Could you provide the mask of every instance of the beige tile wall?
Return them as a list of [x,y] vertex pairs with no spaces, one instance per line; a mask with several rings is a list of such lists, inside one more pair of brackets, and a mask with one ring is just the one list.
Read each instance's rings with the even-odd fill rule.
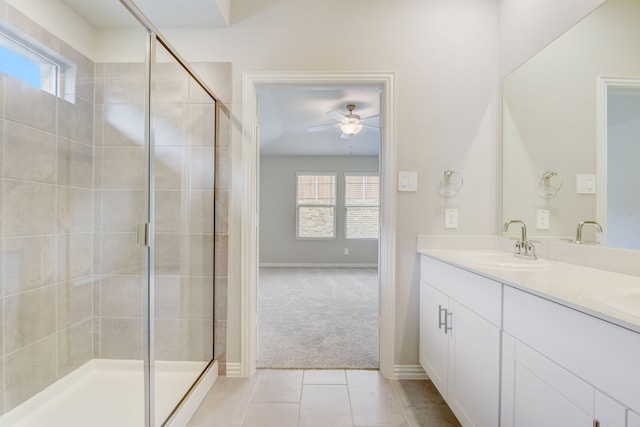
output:
[[200,62],[189,64],[198,74],[209,88],[213,90],[218,100],[216,107],[217,123],[216,135],[215,192],[214,198],[215,210],[215,263],[214,267],[215,275],[214,340],[214,357],[219,363],[219,371],[221,375],[226,375],[227,322],[228,253],[228,226],[230,185],[229,181],[231,128],[231,96],[232,92],[231,63],[215,63]]
[[94,358],[142,360],[143,341],[142,328],[143,304],[143,250],[137,243],[137,225],[147,221],[144,209],[145,181],[144,147],[145,69],[143,63],[128,63],[106,64],[96,63],[94,143],[94,208],[95,212],[94,245],[97,252],[93,258],[97,279],[97,288],[93,295]]
[[[226,375],[227,325],[227,300],[228,278],[228,226],[230,185],[229,181],[231,116],[230,115],[230,104],[220,104],[218,108],[218,134],[216,150],[216,176],[215,199],[215,276],[214,341],[214,358],[220,362],[220,375]],[[225,87],[231,87],[230,78]]]
[[[0,75],[0,127],[2,145],[0,167],[2,271],[1,313],[2,317],[0,375],[0,413],[6,412],[92,358],[92,330],[94,274],[93,265],[93,79],[84,77],[74,89],[67,85],[69,101],[41,90],[10,76]],[[93,63],[41,28],[10,6],[0,1],[0,18],[77,64],[77,76],[94,76]]]

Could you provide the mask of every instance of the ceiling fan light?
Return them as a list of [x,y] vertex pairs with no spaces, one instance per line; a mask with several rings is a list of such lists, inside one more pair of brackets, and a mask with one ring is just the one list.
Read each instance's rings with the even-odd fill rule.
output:
[[340,125],[340,129],[344,134],[349,135],[353,135],[357,134],[362,130],[363,126],[362,124],[358,123],[353,123],[347,122]]

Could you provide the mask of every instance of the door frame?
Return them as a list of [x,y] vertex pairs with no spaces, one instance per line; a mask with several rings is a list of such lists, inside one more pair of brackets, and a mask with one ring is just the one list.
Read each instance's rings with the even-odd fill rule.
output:
[[601,76],[598,78],[597,107],[597,170],[596,213],[596,220],[602,225],[603,230],[600,243],[606,245],[608,229],[607,224],[607,178],[608,148],[608,92],[610,88],[623,88],[640,89],[640,79],[636,77],[621,77]]
[[328,73],[288,72],[258,73],[248,72],[243,74],[242,91],[242,208],[240,278],[241,356],[240,376],[247,377],[253,375],[256,369],[257,349],[257,319],[258,252],[259,164],[258,89],[267,88],[307,85],[375,85],[381,87],[380,136],[380,164],[381,198],[379,253],[380,307],[379,320],[379,341],[380,373],[387,378],[392,378],[394,371],[395,349],[395,263],[396,201],[395,81],[395,73]]

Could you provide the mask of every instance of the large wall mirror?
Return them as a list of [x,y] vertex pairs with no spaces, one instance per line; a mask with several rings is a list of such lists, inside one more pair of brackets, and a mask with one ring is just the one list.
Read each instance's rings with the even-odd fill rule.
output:
[[596,226],[584,226],[583,243],[596,242],[614,247],[640,249],[640,47],[640,0],[608,0],[577,24],[505,78],[503,84],[503,220],[521,219],[528,225],[529,235],[547,239],[576,240],[577,225],[583,221],[596,221],[602,225],[603,233],[595,233]]

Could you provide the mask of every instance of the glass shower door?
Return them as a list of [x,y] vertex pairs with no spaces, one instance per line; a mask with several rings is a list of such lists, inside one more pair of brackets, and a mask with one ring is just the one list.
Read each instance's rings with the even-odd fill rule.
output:
[[[53,33],[47,28],[59,29],[59,18],[72,13],[63,2],[47,2],[48,13],[41,13],[38,5],[20,1],[0,2],[0,36],[3,55],[0,76],[0,166],[1,256],[0,317],[4,326],[0,332],[0,426],[52,426],[137,427],[144,425],[145,401],[143,367],[143,294],[147,281],[144,265],[144,248],[137,244],[137,224],[149,222],[145,207],[146,193],[145,124],[148,67],[146,57],[149,32],[123,10],[122,24],[130,27],[125,47],[120,38],[105,34],[100,43],[117,59],[126,47],[128,61],[108,61],[87,47],[86,34],[77,28],[98,32],[78,14],[66,24],[70,31]],[[11,62],[24,65],[9,72]],[[122,8],[115,0],[112,6]]]
[[153,343],[156,427],[163,423],[213,358],[214,242],[214,158],[215,104],[212,98],[165,48],[161,43],[156,42],[156,59],[152,65],[152,118],[153,138],[152,165],[155,175],[153,193],[154,251],[153,290],[154,328]]
[[[94,413],[91,423],[95,425],[131,427],[145,425],[148,403],[145,376],[145,297],[148,287],[148,248],[141,239],[139,225],[149,223],[148,156],[148,98],[149,92],[148,73],[149,65],[148,42],[151,34],[130,16],[133,36],[127,42],[127,47],[131,52],[125,61],[115,54],[112,60],[97,62],[95,72],[96,79],[94,133],[94,175],[95,267],[100,283],[94,293],[94,356],[102,378],[93,391],[102,399],[100,415]],[[105,44],[123,49],[117,38],[105,37]],[[86,412],[91,415],[91,406],[87,406]],[[111,394],[105,395],[106,390],[111,390]]]
[[[215,102],[156,38],[155,31],[129,0],[104,0],[104,6],[119,25],[94,25],[100,13],[83,1],[44,2],[53,13],[42,12],[40,2],[0,1],[0,266],[0,427],[66,426],[131,427],[162,425],[213,358],[214,149]],[[25,72],[9,68],[10,60],[23,64]]]

